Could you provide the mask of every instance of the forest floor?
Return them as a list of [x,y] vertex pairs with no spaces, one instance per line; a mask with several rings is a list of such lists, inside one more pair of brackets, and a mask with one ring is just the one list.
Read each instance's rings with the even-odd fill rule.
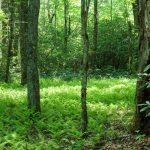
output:
[[13,150],[13,149],[22,150],[53,150],[57,149],[64,150],[82,150],[80,149],[91,150],[97,149],[104,150],[135,150],[133,149],[141,150],[143,149],[148,150],[149,146],[149,139],[144,136],[138,134],[134,136],[130,134],[135,106],[134,105],[135,87],[136,79],[120,78],[107,78],[97,79],[93,78],[88,81],[87,102],[89,121],[87,135],[89,136],[85,139],[81,139],[82,135],[80,131],[80,121],[81,107],[80,92],[81,86],[80,80],[76,79],[68,80],[67,81],[60,78],[47,79],[41,79],[41,102],[42,112],[40,115],[36,115],[32,121],[29,116],[31,112],[27,108],[26,91],[26,87],[21,86],[18,81],[14,81],[13,83],[7,84],[0,82],[0,149]]

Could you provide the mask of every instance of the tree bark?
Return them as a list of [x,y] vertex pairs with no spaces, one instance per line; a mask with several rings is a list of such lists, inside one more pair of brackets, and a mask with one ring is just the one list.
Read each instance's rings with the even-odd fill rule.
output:
[[110,13],[111,24],[112,23],[113,15],[113,0],[111,0],[111,4]]
[[37,62],[37,53],[38,45],[37,47],[38,41],[38,20],[40,5],[40,0],[29,0],[28,5],[28,29],[27,34],[28,32],[27,49],[27,56],[28,60],[27,71],[27,80],[28,98],[28,107],[36,112],[40,112],[41,111],[40,104],[40,97],[39,82],[39,78]]
[[88,14],[90,2],[90,0],[81,0],[81,23],[82,29],[81,29],[82,34],[83,46],[83,68],[82,83],[81,81],[82,85],[81,94],[82,112],[82,131],[84,134],[87,130],[88,121],[87,110],[86,100],[87,84],[87,80],[88,64],[88,58],[89,44],[89,40],[87,32],[87,26]]
[[132,42],[132,28],[131,21],[128,21],[128,74],[131,75],[132,73],[132,46],[131,48],[132,44],[131,46]]
[[92,61],[93,61],[92,63],[95,67],[96,59],[97,45],[98,31],[98,0],[94,0],[94,23],[93,38],[93,48]]
[[139,8],[138,1],[140,0],[135,0],[135,1],[132,5],[133,10],[134,22],[134,23],[137,29],[139,26]]
[[5,78],[5,82],[8,83],[10,75],[10,65],[13,53],[13,46],[14,32],[14,0],[10,0],[9,3],[8,7],[9,7],[10,14],[9,15],[9,30],[8,35],[9,33],[8,40],[8,49],[7,54],[6,67]]
[[[2,57],[1,70],[1,74],[2,80],[5,80],[6,63],[7,56],[7,52],[8,38],[8,24],[5,20],[3,21],[2,22]],[[1,4],[1,7],[4,13],[7,14],[8,14],[8,1],[3,0]]]
[[[147,112],[146,111],[142,112],[140,112],[141,108],[139,105],[145,103],[146,101],[150,101],[150,88],[147,87],[147,82],[149,82],[150,76],[149,77],[150,70],[149,70],[145,72],[144,70],[146,66],[150,64],[150,1],[144,0],[139,0],[139,40],[139,60],[138,69],[139,77],[137,81],[136,90],[136,98],[135,96],[136,101],[136,105],[135,122],[135,129],[137,129],[141,131],[141,132],[149,135],[150,133],[150,117],[146,117]],[[147,75],[145,74],[146,72],[147,74]]]
[[68,37],[68,0],[64,0],[64,51],[67,51]]
[[20,46],[21,62],[21,84],[24,85],[27,83],[27,51],[26,53],[27,49],[27,37],[28,21],[28,0],[21,0],[20,5]]

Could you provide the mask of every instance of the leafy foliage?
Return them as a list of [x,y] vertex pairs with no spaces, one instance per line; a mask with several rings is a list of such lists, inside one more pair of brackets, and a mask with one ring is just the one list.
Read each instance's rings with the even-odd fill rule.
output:
[[[42,112],[40,115],[36,115],[34,120],[30,120],[30,116],[31,112],[26,108],[26,92],[25,87],[20,86],[18,82],[15,82],[11,84],[0,83],[1,84],[0,89],[1,100],[0,111],[1,116],[0,119],[0,132],[1,136],[0,143],[0,149],[36,149],[59,149],[68,149],[74,148],[79,149],[87,146],[92,147],[102,138],[111,139],[118,136],[123,132],[128,132],[128,125],[132,117],[134,109],[134,105],[132,100],[134,97],[134,93],[135,87],[134,80],[131,80],[124,78],[117,79],[113,78],[107,79],[105,78],[100,80],[96,79],[90,79],[88,86],[88,102],[89,122],[88,137],[85,141],[81,137],[82,135],[80,131],[80,113],[81,108],[80,103],[80,81],[76,79],[69,81],[65,81],[59,78],[49,79],[41,79],[41,90],[42,108]],[[121,130],[114,128],[121,125],[124,129],[122,132]]]

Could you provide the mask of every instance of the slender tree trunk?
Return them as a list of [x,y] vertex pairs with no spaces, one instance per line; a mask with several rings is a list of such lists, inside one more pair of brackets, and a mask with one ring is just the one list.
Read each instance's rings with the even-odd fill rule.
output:
[[21,84],[24,85],[27,83],[27,51],[26,53],[27,49],[27,40],[28,34],[27,36],[28,22],[28,0],[21,0],[20,5],[20,46],[21,62]]
[[72,35],[71,34],[71,17],[69,16],[68,29],[68,36]]
[[113,14],[113,0],[111,0],[111,4],[110,13],[111,22],[112,24]]
[[54,39],[55,37],[54,45],[56,49],[57,45],[57,4],[55,4],[55,9],[54,14],[55,14],[54,18],[55,20],[54,19],[55,23],[54,21],[55,31]]
[[8,83],[10,75],[10,65],[13,53],[13,46],[14,32],[14,0],[10,0],[9,3],[9,7],[8,5],[10,13],[9,18],[9,36],[8,41],[9,39],[8,44],[8,49],[7,54],[6,67],[5,78],[5,82]]
[[[0,21],[0,34],[1,32],[0,37],[0,43],[2,43],[2,32],[1,34],[2,28],[2,21]],[[0,67],[2,67],[2,50],[0,46]],[[0,68],[0,73],[1,71],[0,79],[2,76],[2,68]],[[0,1],[0,10],[2,10],[1,5],[2,5],[2,1]],[[1,47],[3,45],[1,44],[0,44]]]
[[140,0],[135,0],[135,1],[132,5],[133,10],[134,22],[135,25],[138,29],[139,23],[139,15],[138,14],[139,10],[138,1]]
[[128,21],[128,74],[131,75],[132,73],[132,46],[131,48],[132,44],[131,46],[132,42],[131,44],[132,40],[131,42],[132,38],[132,30],[131,21]]
[[[144,71],[146,66],[148,66],[150,63],[150,23],[150,1],[144,0],[139,0],[139,30],[139,62],[138,69],[139,77],[137,81],[136,94],[136,104],[135,123],[135,128],[146,134],[150,135],[150,117],[146,117],[147,112],[146,111],[142,112],[140,112],[140,109],[143,108],[138,105],[141,104],[142,104],[149,100],[150,103],[150,88],[148,87],[147,86],[147,82],[149,82],[150,76],[149,77],[150,70],[146,71],[147,72]],[[145,73],[146,73],[148,74],[146,75]]]
[[[2,21],[2,51],[1,49],[2,53],[2,57],[1,70],[2,71],[1,75],[3,80],[5,80],[5,76],[6,66],[7,53],[7,49],[8,45],[7,47],[8,43],[8,25],[6,21]],[[3,0],[1,5],[2,9],[5,14],[8,14],[8,1]]]
[[67,51],[68,37],[68,0],[64,0],[64,51]]
[[98,31],[98,0],[94,0],[94,23],[93,38],[93,52],[92,59],[93,63],[91,64],[95,65],[96,61],[96,55],[97,49],[97,45]]
[[27,71],[27,80],[28,98],[28,107],[35,110],[35,112],[39,112],[41,111],[40,104],[40,97],[39,82],[39,78],[37,62],[37,53],[38,45],[37,47],[38,41],[38,20],[40,5],[40,0],[29,0],[28,5],[28,29],[27,34],[28,32],[27,49],[27,56],[28,60]]
[[82,131],[84,134],[87,130],[88,120],[87,111],[86,100],[87,84],[87,80],[88,64],[88,58],[89,44],[89,40],[87,32],[87,27],[88,13],[90,2],[90,0],[81,0],[81,23],[82,29],[81,29],[82,34],[83,46],[83,69],[82,84],[81,95],[82,111]]
[[[17,3],[15,0],[14,9],[15,13],[14,11],[15,15],[14,13],[14,36],[13,47],[14,51],[13,52],[13,56],[17,57],[16,58],[16,60],[19,53],[19,23],[17,23],[21,20],[19,19],[20,11],[19,13],[20,3]],[[15,63],[14,65],[16,65]]]

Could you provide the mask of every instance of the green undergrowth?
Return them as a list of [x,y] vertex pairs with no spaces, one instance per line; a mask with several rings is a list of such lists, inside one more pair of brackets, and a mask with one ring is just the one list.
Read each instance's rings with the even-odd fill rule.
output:
[[69,81],[65,81],[61,79],[57,78],[50,79],[46,79],[41,79],[41,104],[42,112],[40,115],[36,116],[34,120],[29,119],[30,113],[26,106],[27,105],[26,94],[26,88],[18,84],[20,83],[16,81],[10,84],[0,83],[0,149],[12,149],[22,150],[27,149],[32,150],[53,150],[58,149],[75,150],[79,150],[83,148],[88,149],[92,148],[94,145],[102,139],[109,140],[119,136],[126,133],[129,129],[129,125],[132,123],[132,119],[134,111],[135,79],[119,78],[111,78],[95,79],[93,78],[88,81],[87,100],[88,113],[89,117],[89,121],[87,135],[89,136],[85,139],[82,139],[80,120],[81,111],[80,88],[81,90],[80,81],[81,80],[75,79]]

